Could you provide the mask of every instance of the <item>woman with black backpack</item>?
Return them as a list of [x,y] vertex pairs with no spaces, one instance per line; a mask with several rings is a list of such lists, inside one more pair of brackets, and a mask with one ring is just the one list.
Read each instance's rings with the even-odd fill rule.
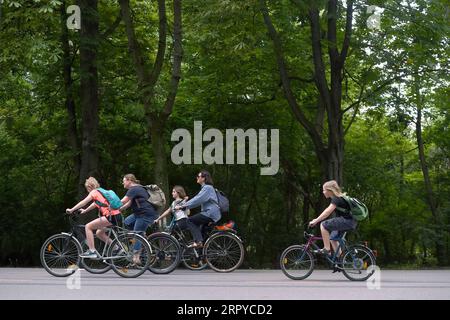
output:
[[191,247],[203,247],[203,239],[202,230],[204,226],[212,222],[217,223],[221,218],[221,212],[218,204],[218,200],[211,175],[207,170],[203,170],[196,177],[197,181],[202,187],[198,194],[184,204],[176,206],[174,210],[181,210],[190,209],[201,206],[201,212],[188,218],[188,224],[194,239],[194,242]]

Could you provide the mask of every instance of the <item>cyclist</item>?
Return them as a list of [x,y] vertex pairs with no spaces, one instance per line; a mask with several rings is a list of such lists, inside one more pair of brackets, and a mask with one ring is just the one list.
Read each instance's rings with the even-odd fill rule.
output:
[[104,228],[113,225],[117,225],[122,223],[122,217],[119,210],[111,210],[107,201],[97,189],[101,186],[94,177],[89,177],[85,182],[85,188],[89,193],[87,197],[72,208],[66,210],[67,213],[71,214],[77,210],[85,206],[92,201],[92,203],[85,209],[81,209],[79,213],[83,214],[92,210],[96,207],[100,210],[101,216],[85,225],[85,229],[87,242],[89,249],[84,253],[79,256],[83,258],[100,258],[99,253],[95,250],[93,230],[96,230],[96,236],[109,245],[112,241],[107,235]]
[[203,170],[196,176],[197,181],[202,187],[198,194],[184,204],[175,206],[175,210],[182,210],[195,208],[201,205],[201,212],[188,218],[188,225],[192,233],[195,242],[189,247],[203,247],[203,237],[202,233],[204,225],[213,222],[215,223],[221,219],[221,215],[217,197],[215,190],[213,186],[213,182],[210,172]]
[[155,220],[159,215],[151,203],[147,201],[150,196],[144,187],[140,183],[133,174],[126,174],[123,178],[123,187],[128,190],[125,196],[121,200],[124,205],[119,209],[122,211],[131,206],[132,214],[125,219],[124,223],[126,227],[144,235],[149,225],[153,224]]
[[[337,182],[333,180],[323,183],[323,193],[326,198],[331,198],[331,203],[317,218],[310,221],[308,226],[312,227],[321,222],[320,226],[324,247],[318,253],[330,255],[330,240],[334,251],[336,251],[338,244],[338,240],[342,235],[344,231],[354,230],[357,226],[357,222],[349,212],[350,208],[348,204],[343,197],[345,195],[342,191]],[[336,217],[331,219],[325,220],[334,212],[336,213]],[[335,209],[337,208],[347,209],[344,212]]]
[[171,205],[160,217],[155,220],[155,224],[171,213],[174,215],[175,223],[177,227],[181,230],[188,229],[188,210],[175,210],[175,206],[185,204],[188,198],[184,189],[182,186],[177,185],[173,187],[172,193],[172,197],[176,200],[173,201]]

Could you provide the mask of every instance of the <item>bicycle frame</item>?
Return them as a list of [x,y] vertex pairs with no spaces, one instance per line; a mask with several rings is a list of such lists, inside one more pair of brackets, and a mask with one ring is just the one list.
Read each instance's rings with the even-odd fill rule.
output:
[[[346,232],[344,235],[337,240],[339,244],[338,246],[331,257],[327,255],[326,257],[327,261],[333,264],[335,264],[337,261],[338,252],[342,251],[342,252],[347,248],[345,242],[345,238]],[[309,234],[308,236],[307,241],[305,249],[309,250],[312,248],[319,251],[320,247],[314,242],[318,241],[322,241],[324,239],[320,236],[316,236],[312,235],[309,238]],[[301,258],[303,258],[305,253],[304,252]],[[305,236],[306,238],[306,234],[305,232]]]
[[[183,232],[185,230],[182,230],[172,221],[166,229],[167,231],[166,233],[171,235],[175,237],[178,241],[181,244],[187,248],[188,242]],[[218,230],[217,230],[213,228],[213,229],[206,233],[204,242],[206,243],[211,236],[218,233],[228,233],[232,234],[241,242],[243,242],[236,233],[236,230],[232,229],[224,231]]]
[[[170,235],[177,240],[179,245],[183,246],[184,248],[188,248],[188,242],[182,230],[178,226],[177,228],[176,222],[173,217],[171,222],[167,228],[167,232],[166,233]],[[213,236],[213,235],[217,234],[221,234],[225,233],[230,234],[240,242],[243,243],[243,242],[236,233],[235,229],[232,229],[226,231],[217,230],[213,228],[205,234],[204,248]],[[199,251],[194,249],[193,252],[196,258],[200,258],[205,257],[205,253],[202,249],[200,253]],[[180,258],[184,259],[184,255]]]
[[[96,259],[94,257],[94,260],[103,260],[103,262],[109,265],[108,261],[104,261],[106,260],[119,259],[124,257],[122,256],[118,256],[114,255],[109,257],[105,256],[109,250],[110,244],[106,243],[102,250],[101,257]],[[118,238],[120,233],[115,231],[113,227],[106,227],[107,231],[106,233],[109,239],[110,237],[111,241],[113,241]],[[124,249],[120,241],[118,241],[118,243],[121,247],[120,249],[124,250]],[[111,233],[113,236],[113,238],[111,238]],[[121,227],[116,227],[119,228]]]

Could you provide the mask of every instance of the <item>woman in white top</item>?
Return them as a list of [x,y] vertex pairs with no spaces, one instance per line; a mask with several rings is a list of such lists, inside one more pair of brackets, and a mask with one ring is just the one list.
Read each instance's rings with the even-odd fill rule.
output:
[[188,209],[184,210],[180,209],[176,211],[175,206],[180,206],[184,204],[188,198],[185,191],[183,187],[177,185],[173,187],[172,193],[172,197],[175,199],[172,203],[170,207],[155,220],[156,224],[171,213],[174,215],[175,223],[181,230],[188,229],[187,219],[188,217]]

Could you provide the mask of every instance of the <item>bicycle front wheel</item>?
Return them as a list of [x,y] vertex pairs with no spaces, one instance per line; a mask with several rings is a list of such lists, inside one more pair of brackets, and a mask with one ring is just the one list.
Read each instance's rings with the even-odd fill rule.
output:
[[56,234],[47,239],[42,246],[40,252],[40,257],[41,263],[47,272],[56,277],[64,277],[72,275],[78,268],[80,261],[81,247],[77,240],[74,239],[71,235],[65,234]]
[[111,244],[108,249],[108,260],[111,264],[113,271],[119,275],[126,278],[135,278],[143,274],[149,266],[152,254],[152,250],[149,245],[146,239],[138,234],[134,233],[126,233],[118,236]]
[[203,252],[207,263],[211,268],[217,272],[231,272],[238,268],[242,264],[244,257],[244,248],[241,240],[233,234],[224,232],[225,233],[217,233],[211,236],[206,242]]
[[301,280],[305,279],[310,276],[313,271],[314,267],[314,258],[311,252],[305,249],[305,245],[293,245],[284,250],[280,258],[280,265],[281,269],[286,276],[291,279],[296,280]]
[[342,266],[342,270],[344,274],[349,280],[356,281],[364,281],[373,275],[375,271],[373,268],[376,264],[375,258],[370,249],[364,246],[360,245],[356,245],[350,247],[345,251],[341,262]]
[[168,234],[162,233],[153,233],[148,237],[148,241],[151,247],[153,252],[149,266],[149,270],[153,273],[158,274],[167,274],[175,270],[178,265],[180,261],[180,249],[177,240],[172,236]]

